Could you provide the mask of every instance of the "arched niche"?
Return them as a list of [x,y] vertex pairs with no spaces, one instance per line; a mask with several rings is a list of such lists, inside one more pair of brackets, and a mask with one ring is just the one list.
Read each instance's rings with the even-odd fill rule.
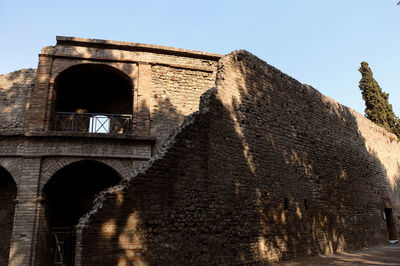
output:
[[133,84],[130,77],[120,70],[108,65],[102,64],[79,64],[70,67],[63,71],[55,78],[54,87],[52,126],[53,130],[58,131],[97,133],[110,133],[115,134],[130,133],[132,128],[133,101]]
[[0,265],[8,265],[8,261],[10,249],[12,231],[13,227],[13,222],[15,206],[15,200],[17,193],[17,187],[15,182],[13,178],[9,172],[4,168],[0,166]]
[[42,191],[43,199],[42,207],[40,213],[40,222],[39,222],[37,254],[41,265],[57,265],[57,263],[65,263],[62,265],[73,265],[75,241],[74,234],[74,229],[80,218],[92,208],[96,194],[120,182],[121,176],[111,167],[103,163],[93,160],[84,160],[72,163],[62,168],[55,173],[44,186]]
[[79,64],[68,68],[59,74],[56,78],[54,84],[54,88],[56,93],[55,106],[55,112],[74,112],[80,109],[90,113],[130,114],[132,114],[133,108],[133,89],[131,79],[123,72],[111,66],[103,64]]

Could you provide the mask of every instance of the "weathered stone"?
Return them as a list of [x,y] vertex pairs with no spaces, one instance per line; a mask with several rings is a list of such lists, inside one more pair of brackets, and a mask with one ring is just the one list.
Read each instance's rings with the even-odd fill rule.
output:
[[[80,162],[98,162],[112,169],[121,177],[128,177],[130,171],[137,168],[150,159],[172,130],[181,123],[183,116],[197,110],[200,95],[214,84],[216,65],[220,55],[167,47],[141,44],[63,37],[57,37],[57,46],[42,48],[37,71],[32,69],[22,70],[0,76],[0,166],[12,176],[18,189],[15,212],[4,213],[4,241],[10,243],[0,249],[1,257],[9,257],[11,265],[45,265],[49,264],[50,236],[51,231],[48,196],[44,191],[47,184],[64,169],[75,166]],[[95,79],[103,79],[107,71],[120,83],[128,84],[132,91],[119,101],[114,101],[114,105],[101,107],[102,113],[115,113],[122,101],[130,100],[130,110],[126,113],[132,116],[132,132],[117,131],[113,134],[93,134],[88,128],[93,120],[74,120],[80,127],[79,132],[58,131],[54,121],[56,112],[64,111],[69,102],[59,98],[67,95],[72,107],[76,106],[83,94],[90,101],[106,100],[115,98],[116,88],[112,86],[106,91],[92,91],[86,94],[84,85],[78,92],[73,86],[80,86],[79,81],[90,87],[90,80],[85,80],[78,71],[85,71]],[[8,201],[4,199],[0,204],[0,208],[7,210],[13,209],[14,200]],[[64,125],[61,129],[69,129],[72,119],[68,116],[61,121]],[[9,186],[3,185],[0,190],[10,190]],[[9,226],[9,220],[14,217],[13,227]],[[89,112],[76,110],[76,115]],[[62,102],[62,108],[56,109],[58,102]],[[68,95],[69,90],[74,91],[75,95]],[[116,204],[121,204],[121,200],[116,198]],[[93,71],[99,71],[96,78]],[[97,104],[87,103],[93,107]],[[186,104],[181,103],[188,100]]]
[[24,69],[10,73],[0,75],[0,133],[3,132],[15,133],[23,131],[25,126],[26,114],[26,109],[28,105],[28,101],[30,94],[31,87],[34,82],[36,71],[35,69]]
[[[361,115],[288,76],[245,51],[234,52],[220,59],[220,55],[153,45],[64,37],[58,37],[56,46],[43,48],[37,70],[24,70],[0,76],[0,110],[0,181],[11,176],[14,181],[0,182],[0,216],[4,217],[1,235],[12,239],[1,242],[0,257],[9,256],[9,265],[47,265],[50,260],[50,235],[55,214],[49,214],[51,201],[57,194],[56,178],[64,178],[65,186],[77,176],[85,183],[86,176],[70,170],[77,165],[89,177],[91,171],[96,173],[99,182],[89,183],[95,186],[108,175],[123,177],[120,184],[99,193],[89,212],[81,218],[76,231],[75,265],[164,265],[219,264],[230,265],[257,264],[360,248],[386,242],[400,234],[399,142],[395,136],[372,123]],[[72,69],[93,71],[102,65],[131,85],[133,133],[97,134],[86,132],[66,132],[54,131],[53,123],[60,77]],[[392,222],[388,227],[382,213]],[[104,175],[96,171],[96,167],[103,169]],[[110,88],[109,99],[114,95]]]
[[[103,259],[97,243],[102,243],[103,249],[113,248],[112,264],[132,261],[150,264],[180,265],[210,263],[241,265],[245,263],[258,264],[344,250],[351,250],[388,241],[388,229],[382,216],[384,208],[393,210],[392,220],[399,235],[399,190],[398,155],[399,141],[392,135],[355,112],[322,95],[311,87],[301,84],[246,52],[240,51],[222,58],[219,64],[216,83],[217,87],[204,95],[199,112],[187,118],[182,127],[178,128],[158,154],[158,158],[132,174],[130,182],[107,192],[97,199],[97,207],[79,223],[77,263],[81,265],[92,265]],[[122,222],[114,238],[105,239],[100,232],[101,225],[111,218]],[[145,246],[144,253],[132,255],[127,251],[128,239],[126,235],[127,228],[134,229],[134,238]],[[131,228],[132,221],[162,220],[163,224],[150,230],[146,222]],[[123,192],[125,204],[117,209],[110,199]],[[175,230],[177,224],[181,225],[179,230]]]

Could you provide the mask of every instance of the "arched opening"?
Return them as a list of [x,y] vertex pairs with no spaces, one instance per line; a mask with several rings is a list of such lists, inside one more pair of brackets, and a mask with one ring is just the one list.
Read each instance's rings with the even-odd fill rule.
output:
[[[45,224],[47,225],[42,234],[47,240],[47,252],[42,253],[45,260],[41,261],[41,265],[73,265],[74,261],[74,251],[75,247],[74,228],[77,224],[80,218],[91,209],[94,198],[97,193],[107,188],[117,184],[121,179],[120,175],[110,167],[102,163],[95,161],[86,160],[73,163],[61,169],[55,173],[44,187],[43,190],[45,208]],[[44,245],[39,248],[43,249]]]
[[57,77],[54,84],[55,97],[53,121],[53,130],[59,131],[118,134],[127,133],[131,132],[132,126],[133,98],[133,91],[131,79],[121,71],[108,65],[98,64],[80,64],[69,68],[60,73]]
[[384,216],[386,223],[388,232],[389,240],[397,240],[397,235],[396,228],[393,215],[392,208],[385,208],[383,214],[384,212]]
[[0,265],[8,265],[8,261],[10,249],[12,231],[14,214],[15,206],[15,200],[17,192],[16,184],[13,179],[9,172],[2,167],[0,167]]

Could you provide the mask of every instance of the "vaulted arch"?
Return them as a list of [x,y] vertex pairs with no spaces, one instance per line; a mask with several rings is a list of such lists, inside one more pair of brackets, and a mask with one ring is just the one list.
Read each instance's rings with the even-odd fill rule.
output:
[[73,164],[82,161],[94,161],[100,163],[98,164],[103,164],[114,170],[117,174],[123,178],[127,177],[129,175],[131,168],[127,167],[128,166],[122,164],[119,160],[112,160],[100,158],[89,158],[70,157],[66,158],[53,158],[43,164],[42,169],[39,188],[42,192],[44,187],[49,181],[57,172],[71,164]]
[[55,79],[54,83],[53,110],[53,129],[57,131],[85,132],[92,133],[111,133],[118,134],[131,132],[132,126],[132,122],[131,117],[133,113],[133,84],[132,79],[121,70],[105,64],[91,64],[80,64],[72,66],[61,72]]
[[73,265],[74,251],[74,228],[77,224],[80,218],[92,208],[93,201],[97,193],[119,183],[121,178],[117,171],[105,164],[98,161],[90,160],[81,160],[69,164],[55,172],[42,189],[43,199],[43,204],[40,215],[39,230],[40,247],[37,247],[37,254],[39,254],[41,265],[64,263],[63,265]]
[[71,67],[65,70],[58,75],[55,80],[54,86],[56,93],[55,110],[61,112],[74,112],[79,109],[92,113],[132,114],[133,108],[133,98],[132,81],[125,73],[111,66],[103,64],[79,64]]
[[13,224],[13,220],[15,207],[15,200],[17,193],[17,187],[15,182],[13,178],[9,172],[4,168],[0,166],[0,265],[7,265],[9,256]]

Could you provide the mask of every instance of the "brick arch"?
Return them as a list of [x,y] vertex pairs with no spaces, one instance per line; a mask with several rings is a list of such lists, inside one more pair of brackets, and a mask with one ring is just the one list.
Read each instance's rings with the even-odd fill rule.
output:
[[4,168],[11,176],[16,184],[17,188],[17,192],[19,190],[19,186],[21,173],[20,166],[21,165],[19,160],[15,159],[3,158],[5,159],[0,159],[0,167]]
[[[111,63],[88,62],[84,63],[75,64],[61,71],[55,65],[54,68],[58,74],[51,85],[49,99],[50,107],[46,116],[49,122],[48,126],[51,126],[51,119],[56,117],[56,124],[65,125],[65,119],[71,119],[62,114],[60,120],[58,115],[53,116],[59,112],[75,113],[77,112],[107,114],[122,114],[133,115],[135,94],[134,89],[134,83],[130,75],[127,74],[127,70],[122,66],[122,70]],[[81,128],[77,130],[85,132],[88,131],[90,122],[87,120],[81,123]],[[84,115],[86,119],[88,119],[88,115]],[[66,126],[67,131],[71,129]],[[121,131],[130,130],[126,128]]]
[[40,265],[47,265],[51,257],[50,249],[55,247],[52,246],[51,235],[52,229],[61,226],[67,228],[71,228],[77,224],[80,218],[92,208],[92,204],[98,192],[118,184],[122,179],[127,170],[119,163],[115,159],[84,157],[49,157],[42,160],[42,168],[40,177],[39,192],[42,199],[39,212],[37,235],[41,237],[41,241],[38,241],[36,246],[39,256]]
[[[78,59],[73,60],[57,59],[49,70],[47,80],[44,84],[49,87],[49,93],[46,101],[46,106],[49,106],[45,114],[43,127],[44,126],[48,131],[51,127],[52,113],[54,112],[57,98],[56,88],[56,79],[60,77],[61,74],[70,69],[74,67],[89,65],[93,65],[104,66],[109,68],[113,70],[113,72],[122,77],[129,86],[130,86],[132,95],[132,103],[134,102],[136,83],[137,85],[138,68],[137,63],[129,63],[113,62],[97,61]],[[29,118],[30,123],[35,123]],[[33,97],[40,97],[38,96],[30,95]]]
[[43,165],[42,170],[39,187],[39,191],[42,191],[45,185],[51,178],[56,173],[63,168],[73,163],[81,161],[93,161],[104,164],[114,170],[121,178],[121,180],[127,177],[130,171],[129,169],[122,164],[116,160],[103,159],[85,158],[66,158],[60,159],[53,160]]
[[17,173],[15,166],[12,161],[7,161],[11,163],[6,163],[5,160],[0,160],[0,173],[5,174],[6,178],[5,179],[1,178],[0,183],[0,236],[0,265],[7,265],[10,254],[12,233],[13,232],[14,222],[13,224],[14,219],[17,195],[19,190],[15,178],[15,176]]
[[118,63],[106,62],[97,61],[81,60],[73,60],[69,61],[66,61],[53,67],[50,79],[50,82],[52,85],[60,74],[68,69],[81,65],[86,65],[90,64],[95,65],[102,65],[110,67],[117,71],[118,71],[125,76],[130,79],[132,87],[134,87],[134,84],[137,77],[137,64]]
[[127,178],[130,173],[131,169],[130,169],[117,160],[107,159],[97,159],[97,161],[98,161],[105,164],[113,169],[118,172],[121,177],[121,179],[123,179]]

